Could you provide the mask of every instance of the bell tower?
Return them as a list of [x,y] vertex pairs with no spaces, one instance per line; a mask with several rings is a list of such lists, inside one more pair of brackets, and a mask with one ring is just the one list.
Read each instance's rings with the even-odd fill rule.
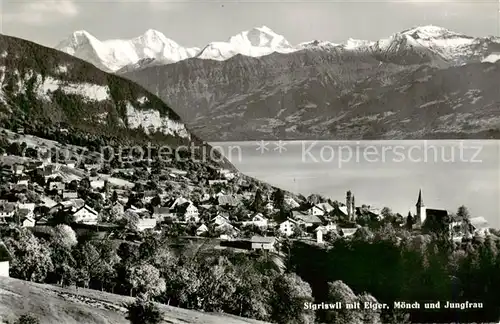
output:
[[426,217],[426,209],[423,200],[421,190],[419,190],[418,201],[417,199],[416,208],[416,225],[417,223],[420,227],[421,226],[424,224]]

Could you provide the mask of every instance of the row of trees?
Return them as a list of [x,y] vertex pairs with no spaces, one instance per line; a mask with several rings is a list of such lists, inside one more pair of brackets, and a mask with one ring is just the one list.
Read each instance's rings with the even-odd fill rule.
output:
[[3,230],[2,236],[13,257],[11,264],[11,275],[20,279],[44,283],[50,283],[97,289],[152,300],[166,304],[191,309],[213,312],[221,312],[279,323],[314,323],[314,311],[303,309],[304,302],[312,302],[312,291],[308,284],[295,274],[285,272],[276,255],[256,253],[250,255],[226,251],[218,252],[209,245],[188,245],[176,247],[164,237],[151,233],[144,234],[141,243],[122,242],[84,237],[77,239],[72,229],[66,225],[59,225],[54,228],[48,227],[31,230],[23,228],[13,227]]

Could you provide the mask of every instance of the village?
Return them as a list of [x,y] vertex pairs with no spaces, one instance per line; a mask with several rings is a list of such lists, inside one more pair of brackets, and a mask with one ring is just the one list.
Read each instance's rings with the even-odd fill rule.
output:
[[[43,158],[25,152],[55,145],[47,140],[28,135],[17,134],[1,157],[0,162],[1,173],[0,222],[3,226],[18,226],[37,229],[64,224],[70,225],[79,235],[93,234],[136,241],[138,233],[146,231],[162,232],[169,236],[189,240],[212,239],[221,248],[277,251],[282,238],[299,240],[312,244],[323,245],[335,237],[348,238],[354,236],[359,229],[383,223],[384,219],[397,227],[419,230],[426,219],[439,222],[450,215],[446,210],[430,209],[424,206],[421,191],[418,197],[415,214],[407,217],[391,213],[388,208],[379,209],[364,205],[358,206],[351,191],[347,191],[344,203],[314,196],[308,198],[286,193],[278,189],[260,188],[248,178],[235,171],[220,168],[212,170],[209,178],[194,176],[187,171],[134,160],[132,156],[117,156],[118,164],[98,164],[99,154],[89,154],[91,163],[85,163],[72,160],[56,161],[54,146]],[[483,217],[470,219],[471,233],[488,235],[488,226]],[[460,241],[464,234],[462,222],[456,220],[449,223],[450,234],[455,241]],[[55,142],[56,148],[75,149]],[[24,147],[23,156],[11,154],[20,149]]]

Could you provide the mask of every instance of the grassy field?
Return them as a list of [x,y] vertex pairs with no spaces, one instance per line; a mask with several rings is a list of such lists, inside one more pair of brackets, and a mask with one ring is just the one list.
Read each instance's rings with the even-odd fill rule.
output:
[[[133,300],[133,298],[92,290],[79,288],[69,288],[65,289],[54,286],[34,283],[10,278],[0,277],[0,324],[6,323],[26,313],[30,313],[38,317],[42,324],[71,324],[75,323],[92,324],[129,324],[126,315],[125,305]],[[164,305],[160,305],[165,324],[255,324],[265,324],[263,322],[227,315],[198,312]]]

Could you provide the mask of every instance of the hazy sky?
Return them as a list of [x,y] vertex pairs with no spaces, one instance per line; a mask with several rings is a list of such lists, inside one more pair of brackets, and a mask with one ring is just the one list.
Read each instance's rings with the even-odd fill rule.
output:
[[133,1],[117,0],[1,0],[1,33],[28,39],[52,47],[76,30],[85,29],[101,40],[113,38],[130,38],[138,36],[149,28],[156,29],[182,45],[201,47],[212,41],[224,41],[241,31],[264,25],[283,35],[293,44],[316,39],[340,42],[350,38],[375,40],[416,25],[433,24],[475,36],[499,35],[499,0],[454,0],[434,1],[430,0],[360,1],[351,0],[295,1],[264,1],[260,0],[250,1],[228,0],[224,1],[154,0]]

